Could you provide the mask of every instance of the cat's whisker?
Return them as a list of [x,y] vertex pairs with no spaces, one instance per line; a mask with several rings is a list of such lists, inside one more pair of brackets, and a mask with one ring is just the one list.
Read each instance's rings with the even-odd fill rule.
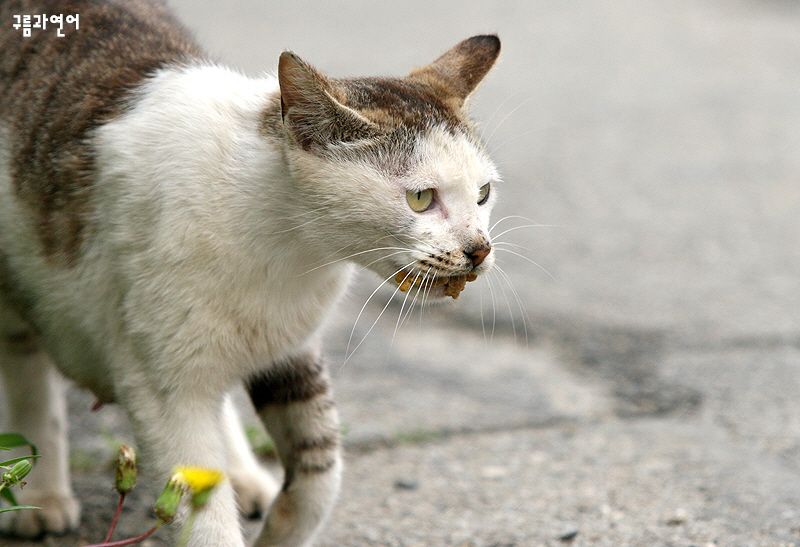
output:
[[387,303],[383,308],[376,319],[356,347],[350,352],[351,343],[359,320],[364,311],[371,300],[378,291],[396,275],[414,264],[414,262],[410,262],[398,270],[393,274],[384,280],[370,295],[362,307],[354,323],[346,348],[345,355],[345,359],[339,370],[340,373],[349,360],[361,346],[377,324],[380,319],[392,300],[399,290],[399,285],[394,291]]
[[[489,342],[490,345],[493,340],[495,331],[497,314],[497,296],[494,289],[494,284],[493,284],[490,276],[486,274],[485,279],[489,288],[492,299],[492,324]],[[484,329],[484,340],[485,338],[485,327]],[[489,274],[493,273],[490,270]]]
[[497,125],[489,136],[484,142],[490,142],[493,136],[496,132],[508,118],[512,115],[520,108],[529,102],[533,100],[533,97],[529,97],[529,98],[525,100],[518,105],[507,114]]
[[[432,251],[437,250],[429,243],[418,238],[410,234],[403,234],[407,237],[416,241],[422,245],[426,248]],[[407,242],[400,239],[397,235],[393,234],[387,230],[385,230],[389,236],[395,239],[406,246]]]
[[538,263],[526,256],[510,249],[505,249],[501,247],[496,247],[496,250],[512,254],[521,258],[525,260],[538,268],[549,276],[554,282],[558,280],[545,268]]
[[496,153],[506,145],[516,140],[517,139],[535,132],[538,130],[534,129],[533,130],[529,130],[518,134],[511,137],[504,141],[500,144],[492,147],[492,153]]
[[401,325],[406,322],[411,315],[416,305],[418,299],[422,294],[422,298],[420,301],[420,325],[422,321],[423,310],[425,303],[425,291],[429,278],[430,269],[424,273],[418,289],[412,301],[408,311],[403,319]]
[[493,237],[493,239],[499,238],[508,233],[519,230],[524,229],[536,228],[547,227],[556,227],[556,225],[531,224],[530,224],[528,225],[522,225],[509,228],[505,230],[499,234]]
[[[520,311],[522,315],[522,319],[526,345],[527,346],[529,342],[528,330],[527,325],[529,323],[533,324],[523,304],[522,300],[512,282],[508,274],[499,266],[495,266],[498,272],[507,283],[514,296]],[[516,337],[516,330],[515,335]]]
[[433,282],[435,278],[435,275],[431,275],[431,272],[433,272],[433,268],[429,267],[425,274],[421,287],[422,297],[420,309],[420,327],[422,324],[426,300],[430,293],[433,287]]
[[[519,94],[524,90],[520,89],[505,98],[500,104],[494,111],[490,117],[482,125],[486,128],[488,128],[495,117],[502,107],[510,100]],[[481,131],[481,140],[484,140],[486,130],[485,129]]]
[[503,280],[500,274],[502,270],[496,263],[492,273],[497,277],[498,281],[499,288],[506,303],[507,308],[509,313],[509,317],[511,322],[511,329],[513,333],[515,344],[517,340],[517,331],[516,322],[510,300],[509,301],[508,295],[504,287],[502,282]]
[[529,252],[532,252],[530,248],[517,244],[505,241],[501,242],[493,242],[493,246],[499,249],[506,250],[504,247],[509,247]]
[[[402,302],[401,307],[398,314],[398,318],[389,344],[386,357],[387,363],[389,359],[393,345],[403,317],[403,313],[405,308],[406,303],[412,291],[410,290],[406,292]],[[404,281],[414,274],[410,273],[404,277]],[[413,300],[411,309],[413,309]],[[394,296],[392,294],[392,299]]]
[[366,268],[368,268],[374,264],[390,257],[406,253],[414,253],[413,249],[406,249],[398,248],[399,250],[380,257],[376,259],[365,265]]
[[[349,260],[355,257],[370,253],[387,250],[394,250],[396,252],[383,256],[368,264],[368,266],[388,257],[410,251],[410,249],[397,247],[380,247],[357,252],[341,258],[330,261],[315,267],[300,274],[302,276],[310,273],[330,265]],[[347,247],[345,247],[334,253],[335,254]]]
[[533,225],[538,225],[538,223],[530,218],[518,215],[508,215],[503,217],[498,220],[489,228],[488,232],[490,235],[497,226],[506,221],[515,219],[519,220],[523,220]]

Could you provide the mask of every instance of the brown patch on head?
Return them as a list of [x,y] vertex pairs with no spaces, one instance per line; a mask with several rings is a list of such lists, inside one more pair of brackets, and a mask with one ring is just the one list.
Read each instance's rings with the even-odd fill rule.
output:
[[372,121],[385,130],[394,130],[403,127],[422,132],[434,126],[442,125],[452,130],[462,125],[464,118],[461,112],[453,109],[436,89],[424,82],[411,78],[363,78],[361,79],[341,80],[335,81],[343,103]]
[[90,221],[92,186],[94,182],[94,159],[91,144],[91,130],[122,112],[129,92],[155,71],[171,63],[185,62],[203,56],[188,32],[177,22],[161,3],[132,1],[103,3],[86,0],[27,2],[10,0],[2,2],[0,21],[12,21],[12,14],[80,14],[80,29],[65,24],[63,37],[57,37],[55,29],[34,29],[31,37],[26,38],[9,24],[0,26],[0,101],[4,106],[0,116],[10,129],[11,172],[17,195],[31,209],[45,256],[70,264],[77,258]]

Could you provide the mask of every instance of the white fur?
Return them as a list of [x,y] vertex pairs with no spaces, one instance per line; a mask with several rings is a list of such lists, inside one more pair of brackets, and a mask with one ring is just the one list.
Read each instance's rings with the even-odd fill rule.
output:
[[[245,494],[254,500],[274,497],[276,485],[255,468],[240,435],[232,438],[225,428],[237,425],[225,402],[230,387],[267,364],[313,347],[320,327],[349,280],[348,256],[387,278],[435,248],[451,250],[459,262],[444,274],[454,275],[467,266],[463,248],[486,233],[490,205],[477,206],[478,187],[498,177],[486,155],[467,140],[434,129],[421,142],[411,169],[402,179],[393,179],[369,161],[336,163],[287,146],[261,132],[261,117],[278,84],[274,78],[251,80],[219,67],[207,66],[161,71],[138,91],[129,111],[98,129],[93,137],[98,178],[92,191],[94,216],[80,259],[70,268],[55,266],[39,252],[32,219],[11,188],[5,139],[0,139],[0,247],[28,291],[36,296],[35,312],[47,350],[67,374],[106,401],[119,401],[127,409],[142,455],[157,478],[166,479],[174,465],[187,464],[229,469],[236,488],[250,482],[259,492]],[[258,545],[307,546],[328,514],[339,485],[341,461],[325,476],[298,480],[275,504],[294,506],[295,520],[281,523],[280,511],[273,511]],[[191,547],[243,547],[230,482],[222,485],[192,533]],[[32,488],[62,498],[56,510],[66,525],[27,524],[26,534],[74,526],[77,511],[66,471],[51,460],[43,460]],[[297,406],[265,417],[273,435],[294,422],[316,424],[302,413],[319,413],[324,428],[337,425],[335,414]],[[404,199],[407,189],[437,188],[437,206],[424,214],[413,213]],[[67,450],[61,418],[30,425],[44,439],[55,438],[55,453]],[[1,309],[6,326],[20,320],[5,307]],[[5,350],[1,364],[17,366],[19,360]],[[15,387],[14,370],[6,365],[6,382]],[[37,362],[34,374],[47,375],[45,363]],[[43,389],[56,389],[56,380],[42,380]],[[45,412],[61,416],[63,411],[57,408]],[[492,255],[480,268],[490,267]]]

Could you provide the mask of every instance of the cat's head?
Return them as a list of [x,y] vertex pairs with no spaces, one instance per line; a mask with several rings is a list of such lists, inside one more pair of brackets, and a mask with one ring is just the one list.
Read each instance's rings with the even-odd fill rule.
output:
[[287,157],[299,197],[317,222],[309,223],[304,233],[329,249],[333,258],[349,257],[403,288],[422,287],[428,297],[457,296],[466,281],[489,270],[495,259],[488,232],[489,215],[495,199],[498,174],[466,113],[466,101],[493,65],[501,49],[497,36],[477,36],[463,41],[431,63],[402,78],[368,78],[336,80],[325,77],[289,51],[280,56],[281,121],[287,138]]

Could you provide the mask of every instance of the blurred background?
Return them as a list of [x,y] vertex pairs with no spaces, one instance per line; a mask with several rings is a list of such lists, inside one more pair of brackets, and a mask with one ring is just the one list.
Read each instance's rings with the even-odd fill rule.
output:
[[[347,465],[341,500],[319,545],[500,547],[546,545],[800,546],[800,59],[800,3],[794,0],[650,0],[406,2],[350,0],[310,2],[171,0],[176,10],[213,56],[251,75],[275,72],[280,51],[290,49],[330,76],[401,75],[430,61],[464,38],[481,33],[498,33],[503,43],[502,57],[473,98],[472,112],[503,175],[494,231],[501,271],[469,285],[457,302],[405,316],[404,302],[380,290],[359,313],[380,280],[363,273],[329,329],[327,351],[345,429]],[[74,427],[76,461],[96,461],[105,448],[89,435],[94,430],[124,437],[124,420],[110,409]],[[84,495],[106,487],[79,472],[78,483]],[[71,407],[83,414],[92,400],[74,392]]]

